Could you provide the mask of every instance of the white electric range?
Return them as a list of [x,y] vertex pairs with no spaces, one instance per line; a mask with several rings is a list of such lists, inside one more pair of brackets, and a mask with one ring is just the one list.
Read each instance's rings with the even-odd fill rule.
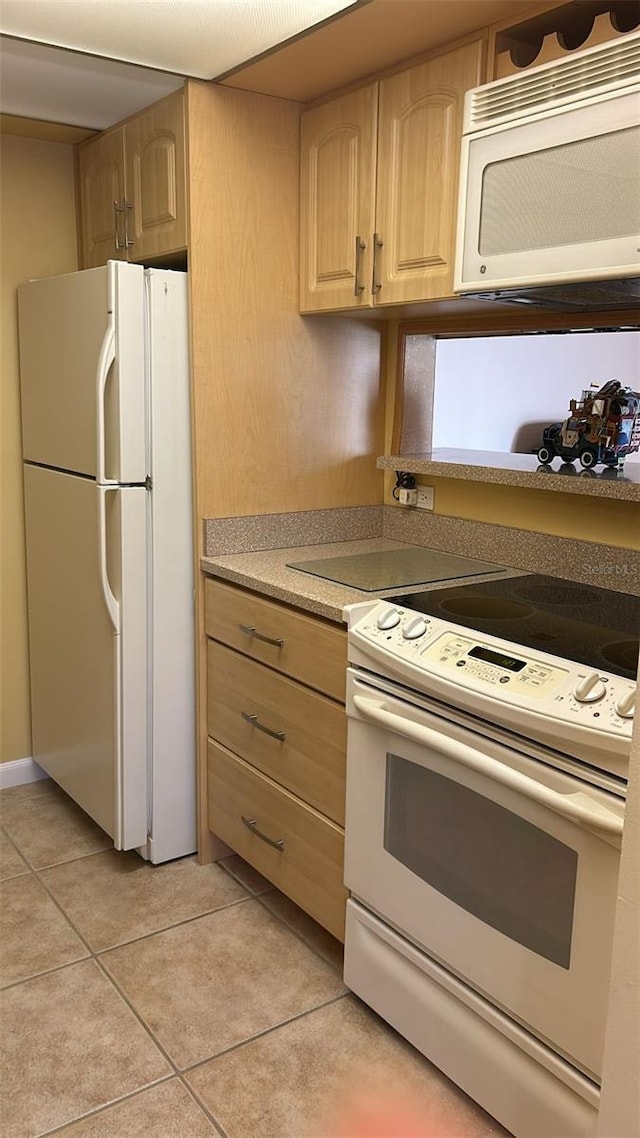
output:
[[543,576],[506,576],[346,607],[349,629],[347,801],[345,875],[352,896],[348,904],[345,967],[346,983],[520,1138],[595,1134],[628,758],[634,710],[640,604],[638,598]]

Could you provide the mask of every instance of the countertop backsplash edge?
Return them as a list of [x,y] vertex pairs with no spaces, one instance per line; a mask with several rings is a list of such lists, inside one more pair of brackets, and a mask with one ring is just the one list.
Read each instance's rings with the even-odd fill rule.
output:
[[383,534],[386,539],[410,543],[482,560],[498,562],[506,567],[533,573],[547,574],[634,595],[640,595],[640,551],[484,522],[434,514],[426,511],[412,511],[386,505],[383,509]]
[[[371,598],[376,594],[359,593],[301,573],[295,581],[285,562],[307,556],[321,557],[350,552],[347,548],[336,549],[335,542],[353,543],[353,552],[387,548],[397,542],[496,563],[520,572],[547,574],[628,594],[640,596],[640,551],[477,521],[390,506],[373,506],[206,520],[203,526],[205,552],[201,564],[203,571],[335,620],[339,618],[341,604]],[[254,554],[245,562],[242,557]]]
[[245,516],[205,519],[203,523],[203,555],[210,558],[257,551],[382,537],[383,505],[362,506]]

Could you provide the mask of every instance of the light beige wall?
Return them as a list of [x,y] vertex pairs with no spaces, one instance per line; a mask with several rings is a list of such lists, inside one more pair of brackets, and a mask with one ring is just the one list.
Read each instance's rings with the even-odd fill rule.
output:
[[7,135],[0,136],[1,175],[0,232],[2,240],[0,322],[1,358],[1,549],[0,615],[2,634],[0,689],[0,762],[18,759],[31,754],[22,481],[19,379],[16,304],[16,286],[26,279],[75,270],[77,266],[73,164],[72,146]]
[[435,513],[466,518],[548,534],[632,549],[640,549],[640,507],[634,502],[582,496],[518,487],[509,487],[467,482],[462,480],[421,476],[417,481],[435,487]]

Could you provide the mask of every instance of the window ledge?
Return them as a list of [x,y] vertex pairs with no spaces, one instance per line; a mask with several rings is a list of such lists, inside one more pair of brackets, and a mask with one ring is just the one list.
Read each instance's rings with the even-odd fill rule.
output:
[[377,468],[396,471],[481,482],[628,501],[640,501],[640,462],[627,462],[622,471],[599,466],[596,470],[583,470],[578,463],[559,465],[557,458],[551,466],[542,466],[535,454],[527,454],[438,448],[426,453],[397,456],[393,455],[378,457]]

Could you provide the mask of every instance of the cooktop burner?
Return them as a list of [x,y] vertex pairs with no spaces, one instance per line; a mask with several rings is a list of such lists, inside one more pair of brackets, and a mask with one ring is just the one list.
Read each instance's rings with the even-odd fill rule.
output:
[[458,585],[386,598],[394,604],[457,624],[466,628],[496,636],[522,647],[538,648],[553,655],[635,680],[638,662],[640,635],[640,597],[625,594],[542,575],[529,575]]

